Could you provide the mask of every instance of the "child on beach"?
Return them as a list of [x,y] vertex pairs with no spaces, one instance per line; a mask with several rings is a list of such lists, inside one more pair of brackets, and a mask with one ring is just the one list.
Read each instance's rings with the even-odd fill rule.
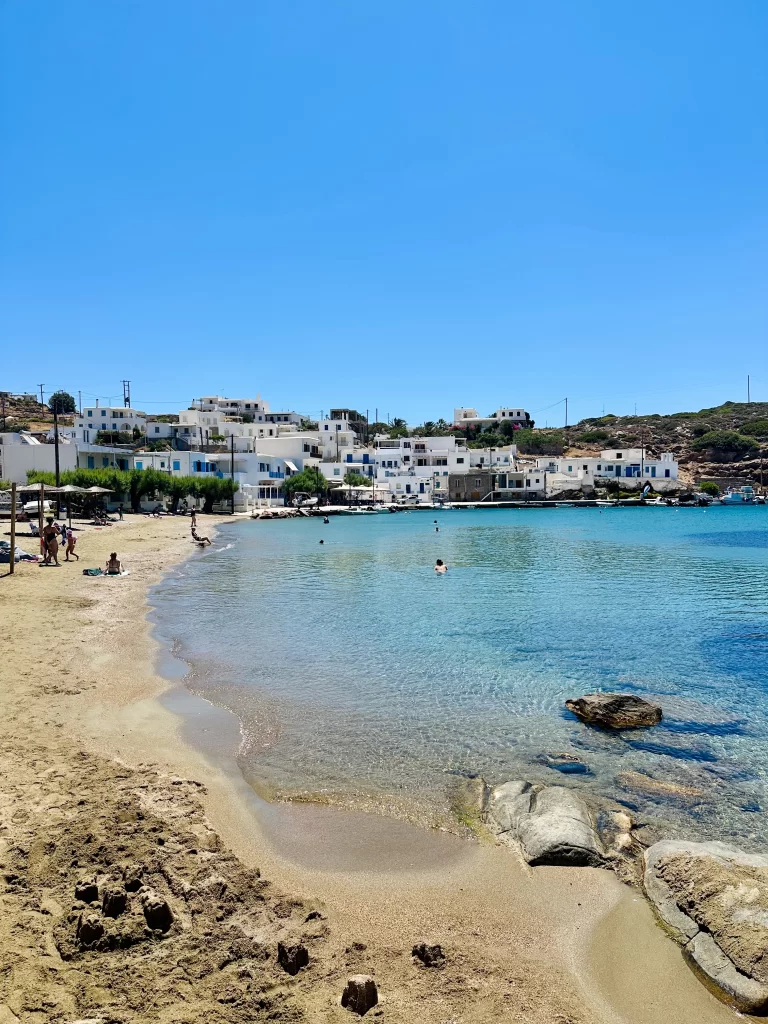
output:
[[70,555],[74,556],[75,560],[79,560],[79,555],[75,552],[76,538],[71,528],[64,530],[66,541],[65,561],[70,561]]

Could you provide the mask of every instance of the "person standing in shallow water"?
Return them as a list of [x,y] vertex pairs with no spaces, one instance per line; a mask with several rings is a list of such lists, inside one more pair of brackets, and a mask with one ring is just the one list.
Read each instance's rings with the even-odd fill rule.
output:
[[437,559],[436,563],[434,567],[435,572],[439,574],[443,574],[447,572],[448,567],[444,563],[442,559]]

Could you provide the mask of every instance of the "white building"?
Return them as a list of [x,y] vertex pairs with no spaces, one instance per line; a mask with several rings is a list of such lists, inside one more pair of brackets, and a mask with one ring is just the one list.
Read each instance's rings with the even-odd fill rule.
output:
[[[56,445],[52,443],[43,443],[27,434],[3,433],[0,437],[0,477],[19,484],[26,483],[28,471],[56,472]],[[123,448],[76,442],[58,444],[59,466],[60,472],[77,469],[115,468],[127,470],[133,467],[133,453]]]
[[97,406],[83,408],[82,415],[76,415],[74,419],[76,434],[76,440],[91,443],[95,442],[98,432],[132,432],[136,429],[145,434],[147,418],[145,413],[129,407]]
[[515,429],[530,426],[531,422],[528,412],[522,408],[502,407],[488,416],[480,416],[475,408],[463,407],[454,409],[453,425],[458,428],[499,426],[505,422],[510,422]]
[[612,481],[620,481],[624,489],[639,489],[649,482],[655,490],[674,489],[678,478],[678,464],[672,453],[662,453],[660,458],[649,458],[643,448],[602,450],[599,457],[589,456],[561,457],[557,458],[545,457],[536,459],[536,468],[545,469],[550,474],[556,473],[566,481],[572,481],[572,486],[603,486]]

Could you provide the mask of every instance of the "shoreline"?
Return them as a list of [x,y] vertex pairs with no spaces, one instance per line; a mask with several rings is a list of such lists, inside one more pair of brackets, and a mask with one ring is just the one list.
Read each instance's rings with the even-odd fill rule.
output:
[[[734,1015],[703,988],[686,967],[676,947],[658,929],[646,904],[608,872],[570,868],[524,869],[509,850],[439,834],[381,816],[306,805],[268,804],[246,783],[233,756],[221,755],[218,731],[210,745],[213,718],[219,730],[228,729],[220,709],[160,676],[156,660],[162,649],[147,616],[148,589],[190,552],[186,519],[155,520],[133,517],[108,531],[82,530],[78,552],[98,563],[94,552],[105,546],[140,545],[123,556],[133,574],[121,580],[88,579],[78,574],[79,587],[60,570],[37,584],[41,571],[33,564],[2,583],[0,598],[6,618],[11,581],[15,591],[9,622],[22,646],[7,671],[33,662],[40,604],[46,597],[68,613],[44,620],[47,671],[77,678],[47,693],[35,687],[32,668],[21,669],[8,694],[14,714],[36,721],[34,740],[42,749],[55,747],[60,760],[75,759],[83,747],[117,772],[127,765],[131,771],[171,772],[203,783],[203,811],[228,848],[285,892],[328,908],[330,965],[319,983],[322,1011],[307,994],[305,1004],[310,1020],[348,1019],[335,1003],[347,974],[369,969],[377,978],[387,1018],[411,1021],[417,1001],[421,1020],[441,1022],[452,1012],[463,1020],[513,1019],[525,1007],[527,1021],[594,1021],[660,1024],[673,1005],[678,1022],[733,1020]],[[641,991],[651,979],[633,968],[637,941],[650,951],[662,976],[653,978],[658,1006],[627,1017],[631,990]],[[450,958],[443,973],[415,969],[408,953],[415,941],[440,941]],[[633,919],[634,933],[600,939],[617,913]],[[22,763],[30,737],[23,734],[15,743]],[[621,968],[606,977],[606,961]],[[631,917],[638,898],[643,910]]]

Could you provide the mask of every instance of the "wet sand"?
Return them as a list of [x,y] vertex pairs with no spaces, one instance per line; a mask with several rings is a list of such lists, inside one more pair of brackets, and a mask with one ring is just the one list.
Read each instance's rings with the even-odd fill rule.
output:
[[[48,763],[66,765],[84,750],[118,780],[126,770],[193,779],[206,787],[200,798],[209,823],[245,865],[257,865],[278,891],[323,907],[328,923],[314,977],[309,970],[293,997],[308,1021],[348,1020],[337,1001],[347,974],[363,971],[376,975],[387,1020],[407,1022],[522,1020],[544,1024],[653,1024],[675,1020],[719,1023],[736,1017],[712,997],[686,967],[678,949],[658,928],[647,905],[609,872],[590,869],[529,869],[508,849],[422,829],[384,817],[309,805],[270,805],[244,780],[235,760],[239,739],[238,720],[157,674],[159,651],[147,620],[147,589],[184,556],[215,557],[215,550],[199,555],[188,542],[188,521],[139,519],[105,530],[82,533],[79,565],[54,571],[23,565],[15,578],[0,581],[0,605],[4,622],[3,675],[6,712],[1,723],[17,805],[36,800],[41,757],[30,767],[24,749],[47,750]],[[116,547],[132,574],[118,580],[86,579],[79,571]],[[415,967],[409,952],[416,941],[441,942],[449,958],[444,971]],[[162,671],[173,673],[166,653]],[[12,823],[15,806],[2,819]]]

